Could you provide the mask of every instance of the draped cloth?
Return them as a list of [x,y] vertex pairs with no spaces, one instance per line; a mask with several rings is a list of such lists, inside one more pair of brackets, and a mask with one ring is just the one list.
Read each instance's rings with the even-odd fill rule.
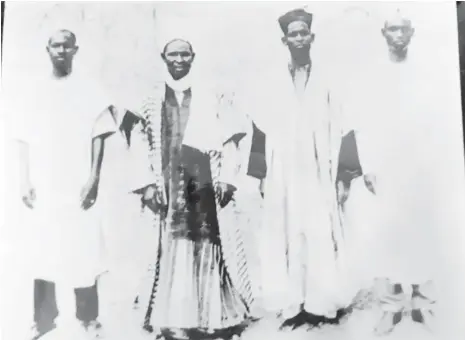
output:
[[[343,233],[336,196],[335,183],[341,141],[345,124],[336,95],[324,85],[324,77],[313,69],[301,100],[296,96],[290,72],[285,63],[282,68],[273,68],[274,72],[263,76],[264,83],[256,84],[254,89],[249,91],[260,106],[253,108],[257,125],[266,135],[267,176],[265,182],[263,232],[259,243],[262,261],[262,302],[267,309],[276,310],[296,309],[303,303],[307,312],[333,317],[337,309],[348,304],[344,284],[344,250]],[[306,282],[302,286],[300,277],[303,269]],[[306,268],[301,267],[305,262]]]
[[[233,326],[241,323],[247,313],[249,302],[252,298],[247,291],[247,277],[240,271],[243,261],[239,248],[243,246],[236,236],[235,231],[218,226],[217,211],[218,202],[205,206],[200,203],[200,216],[207,216],[206,226],[199,229],[200,234],[188,230],[186,238],[172,231],[179,225],[179,204],[173,200],[182,199],[183,195],[179,196],[171,189],[165,190],[168,179],[170,186],[183,185],[166,176],[166,159],[167,141],[163,138],[174,138],[166,134],[166,120],[175,119],[166,113],[168,102],[177,101],[172,92],[184,92],[184,99],[183,103],[177,103],[180,110],[189,109],[188,117],[182,136],[181,159],[188,162],[181,166],[194,166],[193,171],[201,171],[200,178],[210,172],[210,184],[206,176],[200,187],[204,200],[214,196],[213,190],[216,186],[221,175],[222,147],[222,137],[218,120],[218,112],[223,104],[222,97],[200,83],[188,87],[189,92],[171,88],[168,82],[155,85],[139,112],[144,121],[143,134],[146,139],[153,179],[161,205],[167,207],[154,215],[154,222],[160,229],[159,248],[153,287],[145,323],[149,325],[153,321],[157,327],[170,330],[177,329],[192,330],[198,328],[205,331]],[[198,163],[201,159],[208,160],[208,165]],[[189,95],[189,104],[184,101]],[[190,225],[198,222],[186,222]],[[187,205],[191,204],[187,198]]]

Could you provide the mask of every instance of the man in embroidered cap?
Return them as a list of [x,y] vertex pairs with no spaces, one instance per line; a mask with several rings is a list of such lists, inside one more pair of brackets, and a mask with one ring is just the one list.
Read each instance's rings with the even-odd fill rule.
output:
[[376,329],[378,333],[389,333],[408,313],[414,321],[422,323],[429,317],[434,298],[425,291],[432,288],[431,281],[436,257],[434,239],[436,205],[432,198],[437,196],[430,184],[434,179],[436,169],[427,150],[435,150],[428,133],[433,116],[438,115],[434,82],[423,81],[425,73],[435,79],[425,59],[414,53],[413,40],[415,29],[409,17],[397,10],[384,21],[381,33],[385,43],[384,57],[380,57],[375,64],[375,69],[367,71],[366,88],[360,93],[359,108],[364,113],[358,124],[357,138],[364,178],[368,193],[362,201],[360,197],[354,200],[359,206],[355,223],[370,226],[365,229],[362,243],[367,253],[362,266],[366,271],[361,277],[368,286],[376,279],[380,279],[382,290],[380,304],[384,314]]
[[[265,309],[280,313],[285,319],[282,326],[295,328],[307,324],[315,327],[322,324],[339,322],[351,300],[344,288],[343,263],[344,256],[343,231],[340,218],[342,199],[338,202],[336,186],[342,139],[349,131],[345,127],[337,93],[326,85],[327,79],[312,62],[310,51],[316,38],[312,30],[313,15],[302,9],[295,9],[281,16],[278,21],[283,33],[282,42],[289,52],[289,64],[270,65],[270,71],[251,82],[254,88],[246,91],[254,94],[248,103],[256,124],[266,135],[267,173],[263,182],[264,200],[263,236],[259,238],[260,257],[267,260],[261,263],[261,301]],[[347,187],[340,183],[341,192]]]
[[[155,331],[167,339],[204,338],[230,338],[241,333],[244,328],[253,298],[248,277],[237,265],[243,258],[236,258],[241,252],[241,244],[233,244],[235,239],[229,239],[220,229],[216,210],[227,205],[235,188],[231,185],[221,181],[222,173],[221,167],[223,144],[231,137],[223,137],[218,119],[221,110],[227,106],[227,100],[202,78],[196,79],[194,71],[195,50],[189,41],[176,37],[163,40],[167,43],[162,48],[161,57],[165,64],[164,81],[156,84],[138,106],[127,108],[142,118],[131,130],[131,136],[140,135],[145,137],[144,151],[150,162],[151,179],[140,188],[143,204],[153,212],[154,224],[160,231],[157,257],[155,263],[155,274],[150,294],[141,294],[138,302],[147,307],[143,328],[150,332]],[[235,251],[226,252],[221,248],[226,244]]]
[[[56,321],[57,329],[51,333],[66,335],[67,331],[73,333],[101,327],[98,323],[80,323],[76,318],[75,289],[93,286],[101,273],[99,215],[94,207],[97,196],[100,171],[100,160],[92,156],[86,136],[92,136],[95,121],[102,111],[109,110],[111,102],[93,78],[84,76],[81,72],[74,72],[74,59],[79,49],[76,36],[71,30],[61,29],[53,33],[48,40],[46,48],[52,66],[51,71],[28,82],[25,88],[17,89],[11,88],[7,97],[7,111],[14,114],[13,129],[14,138],[18,141],[21,174],[21,197],[24,204],[24,223],[31,228],[33,243],[29,249],[32,255],[31,277],[55,283],[59,315]],[[99,131],[104,137],[114,133],[114,124],[107,124],[106,129]],[[34,338],[43,335],[43,330],[37,329]],[[93,152],[99,147],[100,139],[93,146]],[[24,100],[26,92],[28,100]]]

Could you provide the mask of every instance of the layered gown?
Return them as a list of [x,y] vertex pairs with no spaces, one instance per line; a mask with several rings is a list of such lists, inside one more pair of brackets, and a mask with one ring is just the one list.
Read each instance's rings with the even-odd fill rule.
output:
[[211,336],[219,330],[240,331],[247,315],[251,296],[237,284],[243,278],[240,274],[232,272],[234,254],[225,252],[222,245],[232,239],[224,236],[218,223],[217,206],[214,184],[219,177],[222,145],[217,116],[219,99],[213,91],[194,86],[179,96],[165,83],[154,89],[140,111],[144,119],[143,133],[146,137],[147,154],[151,162],[153,181],[158,189],[159,209],[154,216],[154,224],[160,228],[160,235],[154,281],[147,311],[145,323],[160,330],[166,338],[174,337]]
[[341,108],[334,95],[324,84],[324,77],[312,70],[305,90],[298,98],[287,64],[264,76],[264,83],[256,84],[254,90],[250,91],[250,103],[257,125],[266,135],[267,173],[266,177],[263,226],[259,244],[261,261],[262,302],[267,310],[288,310],[294,315],[298,313],[300,305],[304,305],[305,311],[334,318],[337,309],[350,304],[344,285],[344,253],[343,232],[340,220],[335,187],[339,153],[344,125]]

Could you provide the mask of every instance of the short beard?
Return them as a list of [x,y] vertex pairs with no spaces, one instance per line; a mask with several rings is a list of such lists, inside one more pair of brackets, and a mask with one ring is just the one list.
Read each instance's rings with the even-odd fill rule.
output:
[[301,49],[293,49],[289,47],[290,55],[291,53],[292,62],[297,65],[300,66],[308,65],[310,62],[310,47]]

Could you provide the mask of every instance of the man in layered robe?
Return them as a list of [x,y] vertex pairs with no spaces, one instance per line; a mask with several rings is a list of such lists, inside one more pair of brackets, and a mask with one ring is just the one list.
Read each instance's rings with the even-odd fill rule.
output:
[[[381,320],[375,331],[379,333],[390,333],[407,316],[416,322],[423,323],[431,317],[435,299],[432,293],[432,280],[437,260],[435,228],[438,222],[437,208],[434,202],[437,169],[431,156],[434,146],[431,141],[432,115],[437,110],[436,95],[430,82],[421,81],[427,71],[434,83],[434,74],[429,71],[428,64],[421,60],[410,45],[415,31],[410,19],[398,11],[386,20],[381,30],[388,52],[380,62],[375,63],[376,69],[366,72],[371,77],[376,77],[375,81],[367,81],[370,87],[363,90],[363,100],[358,100],[360,116],[358,120],[356,133],[365,183],[355,184],[349,209],[350,223],[358,231],[354,237],[357,241],[351,245],[352,251],[359,252],[360,247],[365,247],[364,256],[359,258],[358,271],[360,287],[369,287],[375,280],[380,284],[375,286],[376,300],[380,303],[382,314]],[[373,185],[366,185],[367,176]]]
[[255,84],[251,102],[251,112],[262,114],[254,117],[258,127],[266,134],[266,153],[267,171],[264,183],[264,209],[263,232],[259,242],[261,255],[262,291],[261,301],[266,309],[282,313],[286,321],[281,325],[295,327],[305,324],[316,326],[326,323],[338,323],[351,301],[351,295],[345,290],[343,261],[344,257],[343,231],[340,219],[340,209],[336,187],[340,188],[340,204],[348,189],[346,180],[335,184],[338,172],[342,139],[346,132],[341,107],[336,94],[325,85],[325,74],[320,74],[310,58],[310,48],[315,37],[311,30],[313,15],[301,9],[288,12],[279,18],[279,23],[284,35],[282,41],[289,50],[291,59],[288,64],[270,67],[271,72],[259,79],[264,83]]
[[[147,308],[144,323],[144,329],[152,333],[155,329],[159,335],[169,339],[235,337],[243,331],[253,298],[248,279],[239,272],[237,254],[242,245],[231,246],[235,241],[230,231],[222,231],[218,223],[217,210],[227,205],[233,189],[232,185],[222,182],[220,167],[222,160],[223,141],[218,116],[227,101],[200,78],[200,82],[195,82],[191,68],[195,57],[193,47],[187,40],[174,37],[165,40],[162,57],[166,65],[164,76],[165,81],[153,87],[141,106],[127,109],[142,117],[141,123],[132,128],[131,135],[142,133],[145,139],[144,149],[150,162],[151,180],[141,191],[142,199],[146,207],[153,211],[153,223],[160,231],[157,257],[155,267],[155,274],[149,300],[139,301],[141,305]],[[225,242],[228,246],[229,252],[222,249]]]
[[[73,72],[73,59],[78,50],[75,34],[68,30],[60,30],[53,33],[48,42],[47,49],[52,65],[52,72],[39,78],[25,88],[13,90],[7,98],[7,110],[15,115],[13,127],[14,138],[18,141],[20,168],[20,188],[24,209],[20,223],[30,241],[27,252],[31,260],[29,269],[31,278],[55,283],[58,310],[57,329],[50,333],[52,337],[68,334],[79,334],[87,330],[100,328],[99,322],[80,322],[76,318],[76,304],[75,289],[94,286],[103,270],[100,255],[99,207],[96,203],[100,173],[101,160],[95,158],[95,151],[101,141],[96,139],[90,142],[92,137],[112,135],[115,131],[113,124],[107,124],[105,129],[93,130],[99,113],[110,109],[111,103],[105,92],[96,85],[95,79],[85,76],[79,71]],[[35,328],[32,338],[41,337],[46,330]],[[30,95],[26,101],[18,95],[24,91]]]

